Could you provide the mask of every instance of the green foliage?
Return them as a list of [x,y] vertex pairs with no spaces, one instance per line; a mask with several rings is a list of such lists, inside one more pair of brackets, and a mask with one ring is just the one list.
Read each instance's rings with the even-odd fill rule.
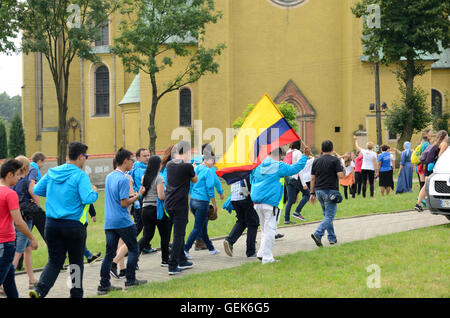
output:
[[21,96],[17,95],[18,96],[10,97],[7,93],[3,93],[1,94],[0,95],[0,116],[5,118],[10,123],[16,113],[18,113],[21,117]]
[[2,120],[1,122],[0,120],[0,159],[4,159],[8,157],[7,136],[7,134],[5,125]]
[[[290,103],[284,101],[280,104],[276,105],[277,107],[291,126],[296,132],[298,129],[297,116],[298,112],[295,106]],[[233,123],[233,128],[241,128],[245,120],[252,110],[254,109],[255,105],[251,104],[249,104],[244,111],[243,110],[242,116],[238,117]]]
[[22,123],[21,117],[17,114],[16,114],[13,119],[11,123],[10,133],[9,138],[9,153],[10,157],[15,157],[19,155],[26,155],[25,150],[25,136],[24,129]]
[[[449,127],[450,117],[450,113],[448,112],[444,112],[443,109],[438,110],[439,106],[440,105],[434,105],[433,103],[432,108],[432,115],[433,129],[436,131],[444,130],[448,132],[449,134],[450,130]],[[447,91],[444,98],[446,102],[447,105],[448,103],[448,93]],[[437,99],[435,102],[438,103]],[[441,103],[441,107],[443,106]]]
[[15,45],[12,41],[12,39],[16,38],[18,33],[19,27],[18,20],[19,16],[18,1],[16,0],[1,0],[0,3],[0,52],[11,52],[16,51]]
[[391,108],[387,110],[386,115],[385,124],[389,132],[398,134],[402,134],[405,129],[406,124],[412,125],[414,133],[425,129],[432,120],[432,117],[427,107],[427,95],[424,90],[418,87],[414,88],[412,94],[408,93],[404,85],[400,85],[401,97],[399,101],[394,101]]
[[381,11],[381,22],[379,28],[370,28],[365,22],[363,26],[363,35],[362,42],[364,49],[363,54],[369,56],[372,62],[379,60],[385,64],[389,64],[400,61],[403,57],[408,59],[419,60],[420,55],[427,54],[441,53],[439,43],[445,48],[450,47],[450,22],[449,18],[450,8],[450,0],[363,0],[353,5],[352,10],[353,14],[359,18],[366,15],[368,6],[372,4],[379,4]]

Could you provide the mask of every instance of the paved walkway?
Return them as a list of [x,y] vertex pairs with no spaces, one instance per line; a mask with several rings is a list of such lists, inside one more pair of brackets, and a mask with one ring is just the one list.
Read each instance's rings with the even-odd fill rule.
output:
[[[428,212],[420,213],[410,211],[388,214],[383,214],[335,220],[334,224],[338,239],[338,245],[349,242],[368,239],[377,236],[406,231],[421,228],[450,223],[444,216],[433,215]],[[234,246],[234,257],[228,257],[223,248],[223,238],[213,240],[214,246],[222,252],[212,256],[206,251],[195,251],[191,248],[191,255],[193,256],[194,268],[184,271],[180,276],[169,276],[167,268],[160,267],[161,257],[160,251],[154,254],[140,256],[139,269],[136,278],[149,280],[149,282],[164,281],[191,274],[239,266],[245,262],[254,261],[258,262],[257,258],[250,261],[245,255],[245,238],[241,238]],[[313,222],[304,224],[283,227],[279,229],[279,233],[286,235],[281,239],[276,240],[273,251],[275,257],[299,251],[313,250],[317,248],[310,236],[317,227],[319,222]],[[99,277],[101,262],[85,265],[84,277],[83,281],[85,297],[96,295]],[[68,277],[67,272],[61,272],[55,285],[47,297],[52,298],[58,298],[69,297],[69,289],[66,282]],[[26,274],[20,274],[15,277],[19,292],[21,297],[28,297],[28,278]],[[111,279],[112,284],[118,286],[124,286],[124,280]],[[322,240],[325,248],[329,246],[325,236]],[[39,278],[40,272],[35,277]],[[260,238],[258,233],[258,243]]]

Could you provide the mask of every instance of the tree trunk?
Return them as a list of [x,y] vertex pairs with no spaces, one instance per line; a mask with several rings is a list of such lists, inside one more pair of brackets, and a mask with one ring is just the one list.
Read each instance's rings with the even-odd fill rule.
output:
[[414,132],[413,122],[414,116],[413,112],[411,102],[414,102],[412,98],[414,94],[414,81],[416,69],[415,68],[415,62],[413,58],[407,58],[406,65],[404,69],[404,80],[406,89],[405,94],[406,94],[405,99],[405,105],[408,110],[410,110],[409,114],[404,126],[404,129],[399,138],[397,146],[399,150],[403,150],[403,145],[405,141],[410,141],[412,136]]
[[157,137],[155,123],[156,111],[159,99],[158,100],[157,91],[157,87],[156,78],[154,74],[150,75],[152,87],[152,101],[151,110],[149,116],[149,128],[148,126],[149,138],[150,141],[149,146],[149,150],[151,155],[155,155],[156,153],[156,141]]

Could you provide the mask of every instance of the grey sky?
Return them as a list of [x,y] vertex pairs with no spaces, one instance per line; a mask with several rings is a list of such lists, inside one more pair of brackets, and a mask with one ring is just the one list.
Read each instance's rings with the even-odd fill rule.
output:
[[[5,92],[11,96],[22,95],[21,88],[23,84],[22,63],[22,54],[11,54],[13,55],[0,54],[0,93]],[[18,46],[20,42],[20,39],[15,40],[16,46]]]

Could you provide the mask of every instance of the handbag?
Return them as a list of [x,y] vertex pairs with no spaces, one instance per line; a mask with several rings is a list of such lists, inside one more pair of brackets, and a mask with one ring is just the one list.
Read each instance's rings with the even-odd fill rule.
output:
[[214,207],[211,205],[209,205],[209,209],[208,220],[214,221],[215,220],[218,218],[217,212],[214,212]]
[[289,184],[293,186],[296,190],[301,191],[303,190],[303,185],[300,179],[301,178],[291,178],[289,182]]
[[343,200],[343,198],[340,192],[333,189],[329,195],[329,200],[337,204],[342,202]]
[[30,201],[24,201],[26,186],[24,186],[28,183],[25,179],[22,184],[21,192],[20,193],[19,204],[20,210],[22,215],[25,220],[29,220],[31,219],[43,211],[41,207],[40,207],[36,204]]

